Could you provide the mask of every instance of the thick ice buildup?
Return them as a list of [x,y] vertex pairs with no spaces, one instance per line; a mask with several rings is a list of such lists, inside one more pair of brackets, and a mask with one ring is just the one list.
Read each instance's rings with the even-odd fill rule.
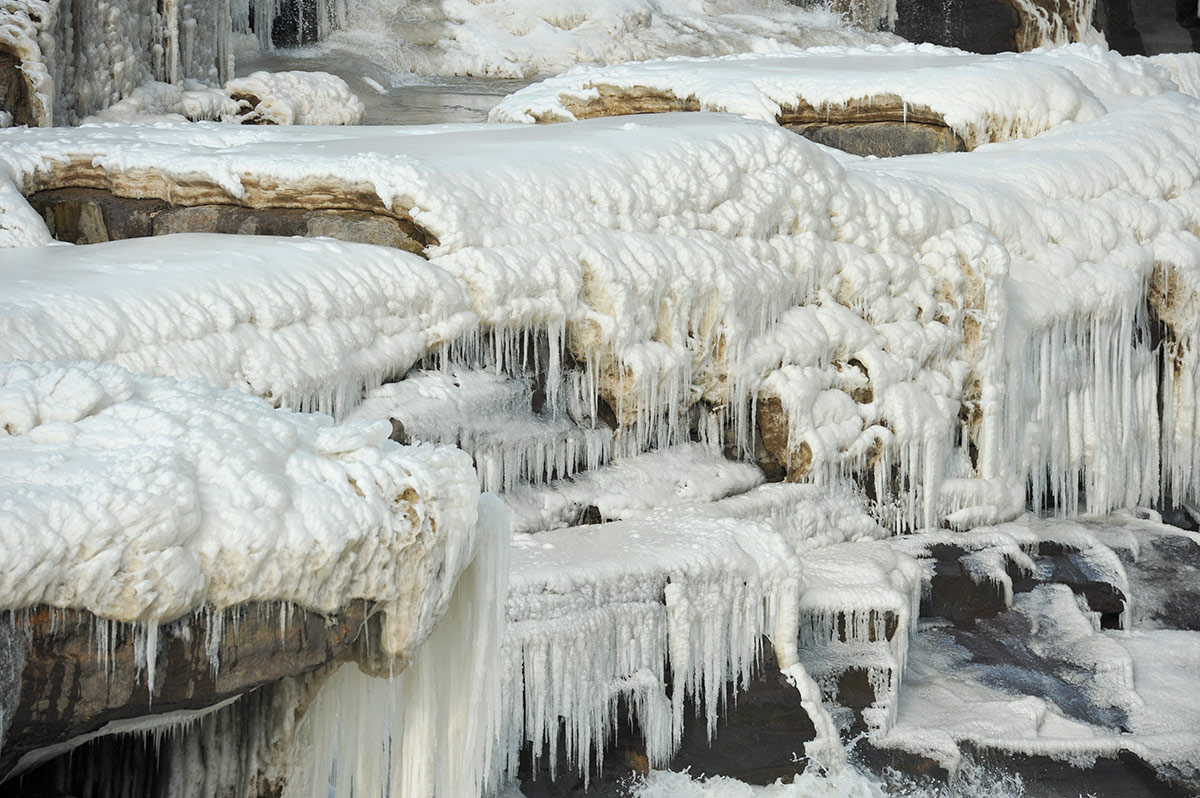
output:
[[[28,124],[47,125],[52,124],[54,107],[54,83],[42,51],[54,44],[49,32],[54,23],[57,4],[42,3],[35,0],[3,0],[0,4],[0,49],[19,60],[19,71],[29,106],[26,110],[29,118],[17,120]],[[10,115],[8,125],[14,121]]]
[[[1028,480],[1038,503],[1070,510],[1085,499],[1073,486],[1084,476],[1089,510],[1136,505],[1155,495],[1160,442],[1180,484],[1196,463],[1195,417],[1191,293],[1200,260],[1196,100],[1172,91],[1138,100],[1137,81],[1104,115],[970,153],[873,161],[836,155],[779,127],[715,114],[655,115],[553,126],[486,125],[387,130],[194,126],[185,132],[164,127],[106,128],[101,135],[67,130],[0,131],[0,152],[24,190],[75,184],[110,186],[119,192],[261,206],[327,201],[408,217],[429,235],[429,260],[331,243],[237,243],[260,259],[286,249],[345,264],[347,277],[386,260],[412,271],[371,271],[365,286],[396,284],[367,302],[381,325],[403,324],[403,340],[341,363],[343,350],[320,349],[310,374],[266,386],[288,402],[336,382],[353,404],[357,389],[439,350],[510,372],[531,335],[547,341],[547,384],[578,421],[610,410],[619,427],[615,451],[626,453],[698,438],[752,449],[759,433],[766,451],[795,478],[829,483],[854,472],[873,482],[876,516],[894,528],[935,525],[947,513],[958,526],[1011,518]],[[1173,401],[1163,407],[1170,441],[1158,439],[1156,363],[1144,308],[1157,262],[1165,298],[1150,298],[1160,319],[1168,319]],[[28,324],[26,357],[117,357],[58,349],[63,330],[85,322],[90,311],[53,324]],[[246,384],[243,366],[217,351],[184,360],[210,363],[218,385]],[[33,290],[13,287],[39,313],[65,313]],[[154,353],[159,331],[127,347]],[[373,342],[381,332],[369,323],[361,334]],[[279,277],[262,270],[263,292]]]
[[[904,669],[909,629],[920,595],[921,569],[915,560],[872,538],[886,533],[862,514],[861,504],[842,493],[831,496],[809,486],[769,485],[713,504],[698,503],[646,512],[632,520],[515,536],[505,647],[505,733],[509,772],[514,772],[522,744],[532,743],[535,758],[549,744],[548,764],[553,773],[559,749],[582,774],[598,755],[616,721],[618,698],[624,697],[641,731],[652,766],[668,761],[679,742],[687,698],[692,698],[712,734],[722,706],[744,685],[759,656],[772,656],[792,680],[818,730],[817,744],[809,750],[833,769],[845,759],[837,735],[821,703],[820,692],[803,667],[811,662],[796,647],[828,645],[840,627],[851,647],[881,641],[895,681],[879,712],[894,711],[896,686]],[[886,642],[880,630],[886,612],[896,616],[898,629]],[[773,652],[758,651],[763,634],[771,639]]]
[[466,796],[489,795],[499,784],[500,753],[497,749],[501,722],[501,640],[504,629],[510,550],[506,516],[496,497],[486,495],[480,499],[476,550],[473,560],[460,577],[443,618],[402,672],[367,675],[351,662],[331,677],[305,714],[288,760],[285,794],[289,798],[327,798],[331,795]]
[[383,647],[400,654],[423,641],[447,603],[457,576],[473,555],[478,486],[468,457],[454,448],[404,447],[387,440],[387,424],[334,426],[328,417],[280,410],[241,392],[216,390],[202,382],[143,377],[109,364],[11,362],[0,367],[0,513],[4,517],[0,594],[4,610],[45,605],[85,609],[100,617],[154,627],[204,605],[220,608],[251,602],[290,601],[320,612],[335,612],[359,598],[378,602],[386,612]]
[[38,125],[73,123],[130,95],[137,87],[150,80],[179,84],[188,77],[214,85],[233,75],[233,56],[228,4],[216,3],[185,3],[178,0],[119,0],[96,7],[57,2],[43,3],[32,0],[6,0],[0,7],[0,36],[22,56],[22,70],[37,93]]
[[[432,4],[395,3],[388,0],[363,0],[357,3],[328,3],[334,12],[344,8],[345,29],[331,32],[330,45],[363,54],[395,72],[425,74],[520,78],[559,73],[579,63],[615,63],[676,55],[793,50],[816,45],[850,45],[897,41],[895,36],[848,28],[837,14],[762,0],[567,0],[544,4],[527,0],[497,0],[481,3],[462,0]],[[270,30],[269,21],[258,20],[257,31]],[[256,5],[267,12],[272,3]]]
[[[727,111],[762,121],[819,122],[832,116],[873,121],[883,112],[897,121],[932,121],[945,123],[969,148],[988,142],[1030,137],[1068,121],[1086,121],[1105,113],[1108,107],[1179,88],[1168,75],[1149,61],[1124,58],[1103,48],[1074,45],[1051,51],[982,55],[931,45],[904,44],[863,48],[820,47],[798,52],[747,53],[722,57],[676,58],[603,67],[581,67],[525,88],[504,99],[490,112],[490,121],[550,122],[641,111],[672,102],[689,110]],[[645,95],[662,99],[658,104],[648,102]]]
[[460,287],[449,275],[416,256],[399,250],[327,240],[189,234],[122,241],[84,247],[25,248],[7,251],[0,273],[6,287],[0,300],[0,359],[102,360],[116,363],[142,374],[204,377],[217,387],[237,387],[289,406],[337,410],[347,401],[356,402],[364,385],[377,383],[384,375],[402,373],[426,352],[458,336],[476,320]]
[[[1198,320],[1189,299],[1200,262],[1200,241],[1195,234],[1200,220],[1200,148],[1194,135],[1198,109],[1195,100],[1171,92],[1083,125],[1064,126],[1036,139],[989,147],[968,156],[932,157],[853,163],[849,171],[902,177],[956,199],[1001,242],[1009,259],[1002,375],[982,390],[983,426],[977,438],[982,468],[995,475],[1013,471],[1030,475],[1034,503],[1070,509],[1083,501],[1090,512],[1150,503],[1159,490],[1158,368],[1146,310],[1169,322],[1162,352],[1173,360],[1164,377],[1190,385],[1196,380],[1195,352],[1188,345]],[[1176,475],[1176,499],[1185,499],[1194,488],[1182,477],[1193,472],[1198,454],[1194,404],[1175,390],[1164,390],[1163,466]],[[1158,272],[1159,291],[1146,290]]]

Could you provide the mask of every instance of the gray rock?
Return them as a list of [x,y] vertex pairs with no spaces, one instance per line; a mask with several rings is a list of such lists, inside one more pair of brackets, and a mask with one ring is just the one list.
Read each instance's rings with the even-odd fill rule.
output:
[[[327,617],[291,606],[284,624],[279,604],[242,606],[211,617],[201,612],[162,627],[157,635],[156,678],[151,690],[142,663],[134,628],[126,624],[98,622],[89,612],[41,608],[13,616],[18,630],[28,641],[26,659],[20,671],[20,694],[0,756],[0,778],[7,774],[24,754],[93,732],[114,721],[174,711],[205,708],[263,685],[314,671],[332,662],[356,657],[354,644],[367,621],[369,609],[359,601],[338,616]],[[112,645],[100,643],[105,629]],[[0,703],[4,676],[0,672]]]
[[883,122],[867,122],[830,125],[798,125],[789,127],[812,141],[857,155],[887,157],[936,152],[960,152],[966,149],[962,141],[948,127],[921,123]]
[[11,114],[14,125],[36,125],[37,121],[27,82],[21,69],[21,59],[14,54],[3,50],[4,44],[0,40],[0,110]]

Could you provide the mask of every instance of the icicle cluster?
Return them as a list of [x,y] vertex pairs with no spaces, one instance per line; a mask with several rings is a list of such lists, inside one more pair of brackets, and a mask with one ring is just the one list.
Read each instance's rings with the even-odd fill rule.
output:
[[0,11],[0,36],[16,45],[22,60],[21,71],[31,76],[42,112],[38,124],[73,123],[124,98],[150,79],[177,84],[188,78],[220,84],[233,75],[229,0],[206,3],[185,3],[178,0],[97,0],[84,8],[54,0],[6,0]]

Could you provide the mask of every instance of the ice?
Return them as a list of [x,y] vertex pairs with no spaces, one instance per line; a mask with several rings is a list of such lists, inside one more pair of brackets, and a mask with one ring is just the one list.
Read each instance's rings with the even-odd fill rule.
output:
[[1060,47],[1074,41],[1108,47],[1105,38],[1092,24],[1097,4],[1095,0],[1060,0],[1048,4],[1042,0],[1015,0],[1021,23],[1016,33],[1017,47],[1023,50]]
[[73,123],[130,95],[138,87],[150,79],[180,85],[186,78],[217,85],[232,75],[233,64],[227,3],[183,3],[176,0],[116,0],[94,9],[82,9],[71,3],[40,3],[33,0],[6,0],[0,11],[0,36],[15,44],[25,73],[37,94],[35,113],[38,125]]
[[[1151,61],[1124,58],[1099,46],[1072,45],[1049,51],[980,55],[932,45],[903,44],[862,48],[818,47],[799,52],[746,53],[722,57],[676,58],[603,67],[581,67],[524,88],[501,101],[488,116],[493,121],[564,121],[586,116],[636,111],[644,93],[694,104],[697,110],[727,111],[761,121],[819,121],[824,113],[861,111],[866,120],[868,108],[884,108],[899,121],[942,121],[970,148],[989,142],[1031,137],[1063,123],[1086,121],[1136,99],[1179,89],[1177,84]],[[1179,80],[1191,85],[1178,67]]]
[[111,122],[134,123],[200,121],[221,121],[244,124],[311,125],[333,125],[358,124],[362,122],[365,107],[341,78],[324,72],[287,71],[270,73],[261,71],[227,81],[223,90],[185,79],[181,85],[150,81],[138,87],[118,102],[81,120],[84,124]]
[[[358,597],[383,604],[386,655],[345,668],[328,682],[290,750],[296,791],[472,794],[512,778],[526,743],[540,764],[590,773],[623,711],[640,727],[652,765],[668,763],[693,702],[707,731],[764,656],[774,656],[819,731],[807,754],[835,774],[845,755],[837,730],[845,716],[824,699],[842,667],[865,668],[877,701],[860,719],[883,742],[957,765],[962,740],[1083,761],[1139,746],[1153,762],[1188,756],[1195,730],[1151,718],[1181,681],[1146,661],[1150,628],[1119,636],[1063,585],[1016,590],[1010,562],[1038,581],[1052,576],[1039,548],[1051,541],[1136,603],[1136,578],[1084,523],[1020,516],[1027,504],[1048,515],[1097,512],[1194,497],[1200,196],[1197,100],[1172,90],[1159,68],[1071,47],[1057,76],[1091,91],[1095,116],[1062,117],[1034,138],[980,145],[974,152],[875,160],[835,154],[776,125],[723,114],[652,115],[550,126],[487,125],[375,130],[159,124],[0,132],[9,241],[0,270],[0,358],[30,361],[1,367],[0,417],[10,520],[0,607],[82,606],[105,619],[96,639],[102,657],[114,620],[133,625],[149,680],[160,622],[205,609],[284,600],[329,613]],[[73,184],[196,204],[234,202],[258,208],[348,206],[410,220],[428,234],[424,256],[330,240],[180,236],[88,246],[50,245],[19,193]],[[1087,701],[1070,708],[972,660],[961,630],[915,624],[931,546],[961,542],[967,577],[1000,583],[1008,610],[978,621],[1030,629],[1028,652]],[[481,539],[502,549],[505,509],[479,494],[479,480],[505,491],[517,529],[506,596],[498,551],[471,559]],[[195,763],[237,724],[231,708],[188,742]],[[764,485],[758,467],[725,456],[767,459],[794,484]],[[387,442],[396,418],[412,440],[454,443],[467,451]],[[1105,720],[1121,715],[1143,724],[1126,736]],[[339,411],[344,422],[294,412],[297,407]],[[275,713],[301,705],[258,696]]]
[[496,786],[500,763],[495,749],[501,716],[500,650],[509,562],[509,533],[503,508],[493,496],[480,500],[480,520],[476,533],[478,550],[462,574],[441,620],[409,664],[395,675],[387,671],[396,664],[384,662],[379,673],[370,676],[354,664],[343,665],[322,688],[302,722],[289,763],[286,796],[324,798],[330,795],[477,796]]
[[[0,38],[6,50],[20,59],[20,73],[31,103],[29,124],[48,125],[52,123],[54,111],[54,80],[43,54],[43,49],[49,49],[52,56],[53,41],[50,31],[54,24],[58,9],[58,3],[40,3],[33,0],[5,0],[0,5]],[[11,114],[6,123],[0,126],[5,127],[12,123]]]
[[412,373],[402,381],[386,384],[369,392],[361,405],[348,416],[351,420],[394,419],[402,423],[405,439],[455,445],[472,455],[484,491],[510,492],[527,483],[540,484],[572,476],[579,471],[595,469],[610,461],[614,439],[611,429],[580,426],[549,408],[533,412],[534,393],[528,382],[489,371],[453,367],[449,372],[423,371]]
[[[908,635],[920,595],[921,569],[917,562],[871,537],[885,534],[852,498],[798,485],[768,485],[715,503],[698,502],[638,513],[626,521],[515,535],[506,642],[506,732],[510,771],[522,741],[532,742],[536,759],[544,743],[552,773],[560,748],[582,775],[602,752],[602,745],[616,720],[618,706],[626,706],[645,736],[651,766],[666,762],[680,741],[684,695],[695,697],[711,735],[729,690],[741,690],[760,656],[772,656],[795,687],[819,734],[806,753],[832,772],[846,762],[837,731],[808,670],[825,664],[813,651],[881,643],[893,682],[879,709],[885,718],[895,707],[895,686],[904,670]],[[774,651],[763,654],[758,650],[760,636],[769,636]],[[558,734],[558,718],[567,723],[563,737]],[[667,667],[675,692],[666,692]]]
[[[508,770],[514,773],[521,744],[531,740],[536,761],[545,743],[552,772],[561,746],[582,775],[602,752],[602,743],[615,722],[619,696],[627,696],[631,714],[643,731],[652,767],[664,763],[679,742],[684,718],[684,694],[697,698],[711,735],[729,683],[742,684],[759,656],[759,638],[766,632],[783,647],[794,634],[798,564],[784,542],[763,525],[691,518],[685,512],[653,516],[642,522],[620,522],[517,537],[514,546],[504,664],[506,690],[504,739],[508,748]],[[666,691],[667,666],[675,689],[670,698]],[[559,717],[566,721],[565,737],[559,738]]]
[[[4,610],[43,605],[84,609],[102,618],[140,625],[139,651],[153,681],[156,626],[207,604],[219,608],[289,599],[315,611],[336,612],[356,598],[376,600],[387,613],[382,644],[386,651],[407,652],[429,633],[472,549],[478,488],[468,457],[452,449],[423,446],[405,448],[386,440],[386,424],[334,427],[328,417],[278,410],[244,393],[217,390],[202,383],[138,376],[110,364],[10,363],[0,368],[0,469],[4,475],[4,561],[0,581]],[[427,579],[441,567],[443,579]]]
[[[364,53],[393,72],[430,75],[520,78],[559,73],[581,63],[613,63],[679,55],[795,50],[812,45],[844,45],[896,41],[896,37],[847,27],[837,14],[821,9],[805,9],[767,0],[613,0],[557,2],[551,5],[523,0],[495,0],[486,3],[458,2],[431,3],[365,0],[337,4],[345,9],[345,28],[332,31],[323,48]],[[256,30],[271,30],[264,19]],[[861,20],[874,30],[874,20]]]
[[[326,240],[189,234],[76,247],[62,246],[8,250],[0,274],[6,285],[0,305],[0,360],[105,360],[144,374],[203,377],[215,386],[240,388],[290,407],[337,411],[358,401],[364,386],[377,384],[384,375],[404,372],[430,349],[472,327],[475,319],[459,286],[444,272],[416,256],[398,250]],[[332,261],[345,267],[329,270]]]

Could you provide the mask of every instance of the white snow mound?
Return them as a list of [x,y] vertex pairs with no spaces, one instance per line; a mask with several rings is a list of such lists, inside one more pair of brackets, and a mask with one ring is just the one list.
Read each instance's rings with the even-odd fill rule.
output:
[[44,605],[85,609],[103,618],[151,625],[169,621],[205,604],[221,608],[248,602],[291,601],[317,611],[335,612],[357,598],[379,601],[388,614],[384,644],[395,653],[424,638],[448,599],[458,572],[471,560],[478,489],[468,456],[449,447],[403,447],[387,439],[387,424],[333,426],[330,417],[275,409],[261,400],[239,392],[217,390],[201,382],[143,377],[109,364],[13,363],[0,366],[0,592],[4,610]]

